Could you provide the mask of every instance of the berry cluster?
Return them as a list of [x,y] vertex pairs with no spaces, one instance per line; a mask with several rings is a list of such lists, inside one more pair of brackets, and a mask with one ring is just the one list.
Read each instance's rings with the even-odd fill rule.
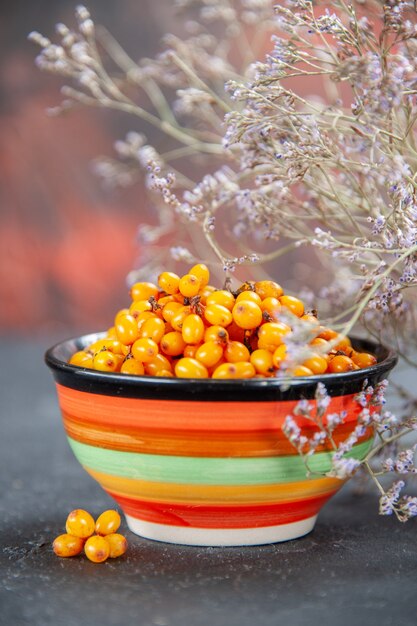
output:
[[114,510],[108,510],[102,513],[96,521],[86,510],[76,509],[69,514],[66,521],[66,533],[59,536],[53,541],[53,552],[60,557],[69,557],[76,556],[84,550],[85,554],[90,561],[100,564],[109,558],[116,558],[124,554],[127,549],[127,542],[124,536],[116,532],[120,526],[121,520],[119,513]]
[[284,322],[282,313],[285,309],[312,329],[309,344],[312,354],[304,363],[293,368],[290,374],[297,376],[345,372],[370,366],[377,362],[373,355],[353,350],[349,339],[328,328],[321,326],[315,313],[306,313],[303,302],[294,296],[284,294],[282,287],[274,281],[245,282],[236,291],[217,289],[209,284],[209,269],[203,264],[197,264],[181,277],[171,272],[163,272],[158,279],[158,285],[138,281],[130,290],[131,306],[116,313],[114,326],[107,331],[106,336],[71,356],[70,364],[106,372],[167,377],[233,379],[275,376],[280,369],[287,369],[288,355],[285,339],[292,329],[290,323]]

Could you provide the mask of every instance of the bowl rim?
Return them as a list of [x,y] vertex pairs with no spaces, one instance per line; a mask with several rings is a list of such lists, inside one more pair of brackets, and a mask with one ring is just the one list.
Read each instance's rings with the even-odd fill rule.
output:
[[[217,400],[211,395],[215,392],[220,396],[219,400],[238,399],[239,392],[255,394],[261,391],[272,390],[282,399],[305,397],[312,398],[319,382],[324,383],[330,395],[340,395],[340,389],[353,388],[358,392],[366,379],[370,385],[380,381],[397,363],[398,357],[395,351],[371,340],[355,337],[350,337],[354,346],[359,344],[375,354],[381,354],[381,360],[374,365],[363,369],[349,372],[301,377],[263,378],[222,380],[209,378],[204,379],[126,375],[127,374],[102,372],[69,364],[60,354],[67,352],[66,359],[76,349],[81,349],[96,340],[105,336],[105,332],[96,332],[78,336],[58,342],[48,349],[45,354],[45,362],[52,371],[57,382],[61,382],[66,386],[81,390],[108,395],[118,395],[130,397],[187,398],[191,392],[194,396],[203,395],[208,400]],[[234,398],[227,398],[231,393]]]

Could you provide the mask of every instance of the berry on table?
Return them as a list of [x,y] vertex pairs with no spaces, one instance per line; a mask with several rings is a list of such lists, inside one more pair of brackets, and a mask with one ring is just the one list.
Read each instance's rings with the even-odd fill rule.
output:
[[119,513],[115,510],[106,510],[97,518],[95,526],[95,530],[96,534],[101,535],[108,535],[117,531],[120,526],[121,522],[121,518]]
[[67,533],[59,536],[54,540],[53,545],[53,550],[56,555],[63,558],[71,557],[79,555],[82,551],[84,546],[84,539]]
[[110,546],[104,537],[97,535],[93,535],[87,540],[84,546],[84,550],[85,554],[89,560],[95,563],[101,563],[107,560],[110,555]]
[[68,534],[84,539],[90,537],[95,532],[95,522],[90,513],[82,509],[75,509],[69,513],[66,522],[66,530]]
[[107,542],[109,546],[109,558],[117,558],[121,556],[126,552],[128,545],[126,538],[122,535],[117,533],[111,533],[113,534],[108,534],[103,537]]

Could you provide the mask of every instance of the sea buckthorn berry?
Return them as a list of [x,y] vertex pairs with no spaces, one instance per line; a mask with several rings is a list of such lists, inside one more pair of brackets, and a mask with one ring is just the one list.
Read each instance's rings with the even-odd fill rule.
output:
[[235,303],[235,299],[234,295],[230,292],[226,290],[218,290],[211,293],[206,299],[206,305],[209,306],[213,304],[218,304],[225,307],[231,311]]
[[358,366],[360,369],[374,365],[377,363],[377,359],[372,355],[373,354],[356,352],[352,354],[351,358],[354,364]]
[[267,322],[259,328],[258,335],[258,348],[268,349],[272,351],[284,342],[285,336],[290,332],[291,328],[287,325],[281,322]]
[[249,361],[250,355],[248,348],[241,342],[237,341],[231,341],[227,343],[224,352],[224,357],[227,362],[233,363],[243,361]]
[[249,362],[239,362],[235,363],[224,363],[218,366],[214,371],[212,375],[212,379],[230,379],[251,378],[255,376],[256,372],[254,366]]
[[262,311],[259,305],[250,300],[243,300],[235,304],[232,311],[233,319],[238,326],[246,330],[257,328],[263,322]]
[[152,319],[158,318],[157,314],[154,312],[149,311],[145,311],[141,313],[136,317],[139,332],[140,332],[144,324],[147,320]]
[[95,532],[95,522],[90,513],[82,509],[75,509],[69,513],[66,522],[66,532],[71,535],[84,539],[89,537]]
[[198,349],[202,344],[201,342],[197,344],[187,344],[184,350],[183,355],[185,357],[195,358],[195,355]]
[[137,301],[133,301],[129,308],[129,314],[133,316],[136,320],[143,312],[151,312],[154,316],[154,313],[152,313],[152,307],[151,303],[147,300],[141,300]]
[[279,300],[282,306],[290,310],[292,313],[298,317],[301,317],[304,313],[304,306],[303,302],[299,299],[295,297],[287,295],[284,295],[279,298]]
[[208,285],[203,288],[201,288],[199,293],[200,299],[201,304],[205,305],[208,296],[215,291],[216,291],[215,287],[211,285]]
[[190,307],[188,306],[182,306],[175,315],[171,318],[170,323],[174,330],[178,331],[182,331],[182,327],[185,319],[190,315],[191,311]]
[[351,349],[351,342],[349,338],[343,335],[340,334],[334,339],[338,341],[337,342],[335,346],[334,344],[334,349],[338,351],[345,351],[349,349]]
[[205,328],[203,321],[199,315],[195,314],[189,314],[184,320],[182,326],[182,334],[184,341],[188,344],[197,344],[202,341],[204,336]]
[[213,304],[206,306],[204,313],[205,319],[211,324],[217,326],[227,327],[232,321],[232,314],[230,310],[225,307],[219,304]]
[[137,322],[135,318],[129,314],[123,315],[125,316],[120,316],[115,324],[115,327],[118,340],[122,343],[126,345],[130,345],[134,343],[139,335],[139,331]]
[[128,544],[126,539],[123,535],[116,533],[107,534],[104,538],[107,542],[109,546],[109,558],[116,558],[122,556],[127,550]]
[[265,280],[263,281],[256,281],[254,287],[256,292],[260,297],[263,300],[270,297],[278,299],[284,294],[283,290],[281,286],[277,283],[273,281]]
[[249,291],[244,291],[238,294],[236,298],[236,303],[240,302],[244,300],[246,301],[249,300],[256,303],[257,305],[261,307],[262,300],[260,296],[254,291],[253,291],[247,290]]
[[291,374],[294,376],[299,377],[308,376],[312,376],[313,374],[312,370],[307,367],[304,365],[298,365],[292,370]]
[[88,368],[92,369],[94,367],[93,363],[93,359],[92,355],[82,350],[73,354],[68,362],[72,365],[75,365],[81,367]]
[[159,343],[166,331],[165,323],[161,318],[156,317],[146,320],[140,328],[140,338],[149,338],[158,343]]
[[208,327],[205,331],[204,338],[204,342],[214,341],[219,343],[223,345],[227,342],[229,338],[229,334],[227,330],[223,327],[218,325],[214,325]]
[[[116,326],[118,319],[127,315],[130,313],[128,308],[123,308],[125,309],[120,309],[116,314],[114,320]],[[117,337],[116,329],[115,326],[113,327]]]
[[250,362],[254,367],[257,373],[266,376],[273,373],[274,369],[273,358],[272,354],[269,350],[263,349],[256,349],[250,356]]
[[306,360],[303,365],[311,370],[313,374],[317,375],[325,373],[327,369],[328,365],[327,359],[322,356],[318,355],[314,355]]
[[95,535],[88,538],[84,546],[84,551],[86,555],[89,560],[95,563],[101,563],[107,560],[110,554],[110,545],[103,536]]
[[317,317],[311,314],[305,314],[301,316],[300,319],[311,324],[318,325],[319,325],[319,321],[318,321]]
[[237,378],[247,379],[252,378],[256,375],[256,370],[252,363],[247,361],[238,362],[233,364],[236,368],[237,374]]
[[277,298],[273,297],[266,297],[261,303],[261,308],[265,318],[265,314],[277,322],[279,314],[281,310],[281,304]]
[[130,306],[129,309],[129,314],[136,318],[140,316],[139,315],[145,311],[151,311],[152,313],[152,304],[148,301],[150,300],[134,300]]
[[120,370],[121,374],[126,374],[140,376],[144,375],[144,367],[143,363],[139,361],[134,358],[127,358],[122,364]]
[[76,556],[82,552],[84,545],[84,539],[70,534],[62,534],[55,539],[53,543],[53,550],[55,554],[59,557],[65,558],[70,557]]
[[223,349],[222,345],[217,342],[212,341],[208,341],[199,346],[195,353],[195,359],[202,363],[205,367],[210,368],[216,365],[223,356]]
[[159,352],[150,362],[144,363],[145,373],[149,375],[156,376],[158,372],[162,370],[166,370],[170,371],[172,370],[172,366],[168,358]]
[[183,357],[176,362],[175,367],[175,373],[177,377],[184,378],[208,378],[208,373],[207,368],[201,363],[195,359],[186,357]]
[[160,345],[161,350],[168,356],[178,356],[182,354],[186,345],[183,339],[181,332],[176,331],[172,331],[165,334],[161,340]]
[[171,323],[172,318],[176,315],[183,306],[182,304],[176,301],[172,302],[170,302],[164,305],[162,312],[162,316],[165,321],[169,323]]
[[115,327],[113,326],[108,329],[106,334],[106,338],[113,339],[117,339],[116,333],[115,331]]
[[96,370],[106,372],[115,372],[119,371],[123,362],[123,356],[114,354],[108,350],[102,350],[94,355],[93,360],[93,368]]
[[320,333],[316,337],[321,338],[327,341],[334,339],[338,336],[337,332],[331,329],[324,327],[320,327]]
[[155,375],[157,377],[174,377],[173,371],[164,369],[162,370],[158,370]]
[[105,338],[97,341],[90,345],[87,349],[91,352],[96,353],[104,349],[119,355],[123,354],[126,348],[121,342],[116,339]]
[[182,295],[186,298],[190,298],[198,294],[201,284],[201,280],[196,276],[192,274],[187,274],[180,278],[179,285],[179,290]]
[[284,344],[282,344],[276,348],[272,355],[274,367],[278,369],[281,367],[282,362],[286,360],[287,354],[287,346]]
[[189,270],[189,274],[196,276],[200,281],[200,285],[202,289],[207,286],[209,282],[210,278],[210,273],[208,267],[204,264],[200,263],[195,265]]
[[212,379],[236,379],[238,370],[234,363],[222,363],[216,367],[212,375]]
[[131,349],[131,352],[134,358],[143,363],[151,362],[159,352],[159,348],[157,343],[153,340],[147,337],[143,337],[134,342]]
[[323,348],[328,345],[328,341],[327,343],[326,339],[319,337],[315,337],[314,339],[310,341],[310,345],[313,346],[317,346]]
[[161,289],[166,293],[171,295],[178,293],[179,287],[180,277],[176,274],[172,272],[162,272],[158,278],[158,284]]
[[138,282],[133,284],[131,288],[129,293],[132,300],[136,301],[147,300],[151,297],[157,298],[159,292],[158,288],[155,284],[148,282]]
[[174,296],[175,295],[166,295],[168,296],[163,296],[158,299],[158,306],[160,306],[162,308],[167,304],[170,302],[177,302]]
[[95,530],[96,534],[101,535],[108,535],[117,531],[120,526],[121,522],[121,518],[119,513],[115,510],[106,510],[97,518],[95,526]]
[[333,373],[341,373],[350,371],[354,369],[354,364],[352,360],[348,357],[344,355],[336,355],[329,361],[328,366],[328,372]]

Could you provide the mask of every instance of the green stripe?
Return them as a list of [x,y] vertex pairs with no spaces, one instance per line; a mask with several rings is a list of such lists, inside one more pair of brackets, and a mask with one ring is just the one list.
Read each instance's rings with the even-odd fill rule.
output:
[[[87,468],[115,476],[158,482],[213,485],[248,485],[286,483],[306,480],[306,468],[299,454],[290,456],[246,458],[191,457],[145,454],[112,450],[87,445],[68,437],[72,449],[79,462]],[[330,470],[330,462],[331,452],[315,453],[309,460],[310,471],[324,474]],[[372,445],[372,439],[354,447],[348,457],[363,459]]]

